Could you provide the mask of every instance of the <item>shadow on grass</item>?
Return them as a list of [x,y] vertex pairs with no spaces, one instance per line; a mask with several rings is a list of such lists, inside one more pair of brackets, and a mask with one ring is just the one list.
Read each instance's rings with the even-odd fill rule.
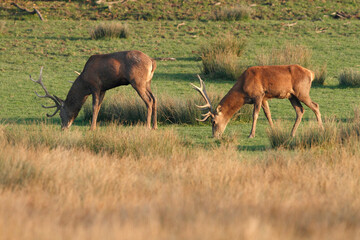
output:
[[88,37],[75,37],[59,36],[60,37],[52,36],[37,36],[39,37],[31,36],[27,36],[28,39],[33,39],[50,40],[62,40],[66,41],[65,40],[71,41],[88,40],[92,40],[90,36]]
[[[185,61],[187,62],[190,61],[198,61],[200,64],[201,59],[199,57],[193,56],[195,57],[175,57],[176,61],[173,62]],[[166,62],[168,61],[164,61],[156,59],[155,55],[154,57],[157,62]]]
[[210,83],[218,83],[235,84],[235,81],[222,78],[217,78],[214,76],[204,75],[200,74],[200,70],[199,73],[171,73],[156,72],[154,76],[154,78],[164,79],[168,80],[177,81],[181,81],[185,82],[194,83],[194,82],[198,83],[199,81],[197,77],[197,74],[199,74],[204,81]]
[[154,76],[154,78],[159,78],[173,81],[177,81],[192,82],[197,81],[197,79],[196,74],[180,73],[162,73],[156,72]]
[[249,151],[253,152],[258,151],[266,151],[267,149],[266,145],[258,145],[248,146],[238,145],[237,148],[238,151]]
[[341,84],[337,85],[329,85],[331,86],[325,85],[315,84],[313,83],[311,87],[312,88],[317,89],[315,88],[328,89],[332,90],[345,89],[349,89],[360,88],[360,87],[356,86],[352,86],[340,85]]
[[[46,118],[3,118],[1,119],[0,120],[0,124],[18,124],[22,125],[35,124],[44,123],[54,125],[58,125],[60,129],[61,123],[61,122],[59,118],[50,119]],[[84,118],[79,118],[74,121],[73,125],[80,126],[89,126],[90,129],[90,125],[89,121],[82,119]]]

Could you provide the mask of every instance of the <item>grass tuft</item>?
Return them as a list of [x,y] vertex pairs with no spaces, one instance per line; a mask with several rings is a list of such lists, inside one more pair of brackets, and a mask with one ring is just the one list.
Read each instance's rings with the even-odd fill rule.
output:
[[239,6],[230,7],[226,7],[222,8],[214,13],[216,15],[214,16],[215,20],[224,20],[231,21],[242,20],[246,20],[250,18],[253,11],[252,11],[251,7],[243,5],[237,5]]
[[101,39],[106,38],[104,39],[119,38],[128,38],[130,35],[130,31],[128,25],[117,22],[111,22],[109,23],[101,23],[95,27],[93,28],[95,29],[90,30],[90,35],[92,39]]
[[239,59],[243,53],[246,45],[245,40],[237,38],[230,34],[226,34],[223,38],[219,38],[209,42],[207,45],[202,46],[200,50],[201,54],[200,56],[202,61],[202,72],[205,74],[210,74],[216,77],[220,77],[229,78],[233,80],[236,80],[238,76],[242,73],[243,69],[240,65],[240,61]]
[[258,55],[257,60],[257,65],[281,65],[298,64],[304,67],[310,67],[311,65],[312,52],[307,47],[300,45],[296,45],[288,43],[284,46],[280,48],[274,48],[268,53],[263,53]]
[[314,84],[323,86],[324,84],[325,86],[325,82],[327,75],[327,66],[325,63],[320,69],[316,69],[315,72],[315,78],[313,82]]
[[302,132],[298,132],[295,137],[291,137],[289,129],[278,125],[273,129],[269,130],[268,135],[270,142],[272,148],[299,149],[311,148],[315,146],[326,147],[335,147],[339,145],[353,141],[354,139],[359,140],[360,134],[360,119],[357,115],[355,110],[355,116],[351,122],[345,123],[337,123],[334,121],[330,121],[324,124],[324,130],[317,125],[311,124],[305,128]]
[[350,68],[346,68],[348,69],[344,69],[340,74],[338,79],[339,81],[339,85],[342,86],[356,87],[360,87],[360,72]]

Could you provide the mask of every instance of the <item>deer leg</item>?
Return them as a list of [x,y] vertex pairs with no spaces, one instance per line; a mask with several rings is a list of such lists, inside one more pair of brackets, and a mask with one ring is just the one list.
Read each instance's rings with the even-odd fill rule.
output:
[[293,96],[290,98],[289,99],[292,105],[296,112],[296,120],[293,127],[291,132],[291,136],[294,137],[298,127],[302,119],[302,117],[305,111],[300,102],[295,96]]
[[157,129],[157,106],[156,99],[152,93],[151,91],[150,82],[148,82],[147,87],[147,92],[150,97],[151,97],[153,105],[152,106],[152,121],[153,129]]
[[100,93],[94,93],[92,94],[93,102],[93,114],[91,126],[90,130],[95,130],[96,128],[96,124],[99,111],[105,94],[105,91],[101,91]]
[[307,106],[314,112],[317,119],[317,121],[319,125],[322,129],[324,129],[323,126],[321,116],[321,114],[319,110],[319,105],[316,103],[312,101],[310,97],[302,98],[299,97],[300,102],[301,101]]
[[252,128],[250,133],[249,138],[253,138],[255,137],[256,125],[260,110],[262,101],[262,98],[258,98],[256,99],[255,100],[253,114],[253,121]]
[[132,85],[133,87],[137,92],[144,102],[147,108],[147,122],[146,124],[149,129],[151,128],[151,119],[153,103],[153,100],[150,95],[147,91],[146,88],[140,88],[136,86]]
[[271,116],[271,114],[267,100],[264,99],[262,102],[262,107],[265,115],[272,129],[274,127],[273,122]]

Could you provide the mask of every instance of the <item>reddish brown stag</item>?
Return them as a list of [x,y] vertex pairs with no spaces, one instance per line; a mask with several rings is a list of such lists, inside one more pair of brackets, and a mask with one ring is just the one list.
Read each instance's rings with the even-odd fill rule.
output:
[[278,66],[257,66],[251,67],[244,71],[235,84],[222,99],[214,111],[212,107],[203,82],[199,75],[200,87],[191,84],[202,96],[205,100],[206,104],[198,107],[202,109],[208,109],[207,113],[203,114],[204,118],[197,121],[204,121],[211,117],[213,136],[217,138],[221,136],[232,116],[245,104],[254,104],[252,129],[250,133],[249,138],[255,137],[256,124],[261,106],[272,128],[273,124],[269,107],[267,100],[272,98],[289,99],[296,112],[296,120],[291,132],[291,136],[295,136],[296,131],[301,121],[304,111],[301,102],[310,108],[315,114],[319,125],[322,127],[322,122],[318,104],[312,101],[309,94],[314,75],[312,71],[298,65],[280,65]]
[[39,80],[35,80],[30,77],[31,80],[41,85],[45,92],[44,97],[35,92],[38,97],[51,99],[56,103],[52,107],[42,106],[45,108],[56,108],[55,112],[51,115],[47,114],[48,117],[52,117],[60,110],[61,125],[63,130],[69,128],[78,114],[82,106],[90,94],[92,95],[93,116],[92,117],[91,130],[95,129],[99,111],[106,91],[118,86],[131,84],[145,103],[147,108],[147,127],[151,128],[151,118],[153,130],[157,128],[156,105],[156,100],[151,91],[151,82],[156,66],[156,61],[140,51],[124,51],[107,54],[94,55],[89,58],[85,65],[83,70],[72,85],[64,101],[57,96],[49,94],[42,81],[42,73],[43,67],[41,67]]

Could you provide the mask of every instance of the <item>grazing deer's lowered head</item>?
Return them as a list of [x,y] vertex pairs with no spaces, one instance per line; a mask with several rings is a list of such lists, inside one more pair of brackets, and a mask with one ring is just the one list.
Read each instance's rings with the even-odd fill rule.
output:
[[230,118],[226,118],[226,117],[221,111],[221,105],[220,105],[214,110],[212,106],[209,98],[206,91],[204,82],[203,81],[200,77],[198,74],[197,76],[199,79],[200,83],[200,87],[198,87],[191,83],[194,89],[198,91],[204,99],[206,103],[205,105],[200,106],[196,105],[198,108],[208,110],[208,112],[203,114],[202,113],[203,119],[195,119],[201,122],[205,121],[209,118],[211,118],[212,130],[213,137],[219,138],[221,136],[225,129],[228,122],[229,122]]
[[298,65],[280,65],[278,66],[261,66],[251,67],[245,70],[234,85],[222,99],[216,109],[214,110],[207,95],[204,84],[199,75],[200,84],[200,88],[192,84],[193,88],[198,91],[205,100],[206,104],[202,106],[197,106],[201,109],[208,109],[208,113],[202,114],[205,118],[197,121],[205,121],[211,117],[213,137],[220,138],[226,127],[226,126],[233,115],[245,104],[254,104],[253,119],[252,127],[249,138],[255,137],[256,124],[261,106],[272,128],[273,124],[269,107],[267,100],[272,98],[289,99],[296,113],[296,120],[290,135],[294,136],[304,113],[304,109],[301,104],[301,101],[306,105],[315,113],[319,126],[322,127],[322,122],[318,104],[312,101],[309,95],[311,84],[314,78],[314,73],[311,71]]
[[91,126],[92,130],[96,128],[97,117],[106,91],[117,86],[130,84],[136,91],[146,104],[147,110],[147,127],[151,128],[151,119],[153,129],[157,129],[156,104],[156,100],[151,91],[151,82],[156,66],[156,62],[145,54],[139,51],[125,51],[108,54],[94,55],[90,57],[85,65],[83,70],[73,83],[69,91],[65,100],[63,100],[56,96],[49,94],[42,81],[42,73],[43,67],[41,67],[39,80],[35,80],[30,77],[31,80],[41,85],[46,94],[42,96],[35,92],[38,97],[43,98],[49,98],[53,100],[55,104],[54,106],[42,106],[45,108],[57,108],[53,114],[47,114],[48,117],[52,117],[60,110],[61,125],[63,130],[69,128],[77,116],[81,108],[90,94],[92,95],[93,105],[93,114]]
[[54,101],[55,105],[53,106],[46,106],[42,105],[43,108],[56,108],[55,112],[52,114],[47,114],[46,113],[47,117],[51,117],[55,116],[58,111],[60,111],[60,115],[61,119],[62,129],[68,128],[71,124],[74,119],[71,120],[71,118],[67,112],[67,111],[65,107],[64,101],[55,95],[50,95],[43,83],[42,80],[42,75],[43,67],[41,67],[40,71],[40,75],[38,80],[34,80],[30,74],[30,79],[34,82],[40,84],[45,92],[45,95],[41,96],[35,90],[35,93],[38,97],[43,98],[49,98]]

